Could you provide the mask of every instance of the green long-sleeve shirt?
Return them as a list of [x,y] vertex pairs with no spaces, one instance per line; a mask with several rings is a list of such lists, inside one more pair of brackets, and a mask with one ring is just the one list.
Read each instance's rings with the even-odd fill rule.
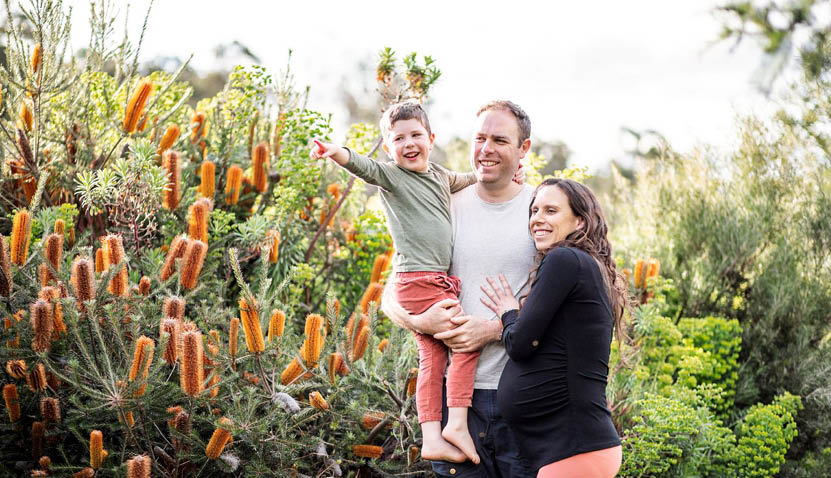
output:
[[395,245],[396,253],[393,262],[398,272],[429,271],[446,272],[450,266],[452,251],[452,228],[450,214],[450,194],[477,182],[474,173],[457,173],[428,161],[428,171],[422,173],[408,170],[392,162],[381,163],[359,155],[349,149],[349,159],[343,167],[363,180],[380,188],[380,195],[387,219],[388,227]]

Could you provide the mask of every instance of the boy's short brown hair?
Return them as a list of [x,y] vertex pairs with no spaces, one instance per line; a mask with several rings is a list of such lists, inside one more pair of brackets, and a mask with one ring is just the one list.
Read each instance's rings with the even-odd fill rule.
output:
[[426,113],[420,104],[412,101],[404,101],[390,106],[384,113],[380,121],[380,127],[384,138],[386,138],[394,123],[400,120],[416,119],[425,129],[429,135],[433,135],[431,129]]

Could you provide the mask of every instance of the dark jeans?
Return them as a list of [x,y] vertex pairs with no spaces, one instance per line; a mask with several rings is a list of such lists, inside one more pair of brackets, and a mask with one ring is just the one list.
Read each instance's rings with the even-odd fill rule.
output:
[[[432,462],[432,467],[438,478],[534,478],[536,474],[531,471],[527,461],[520,456],[516,439],[499,412],[496,399],[496,390],[474,389],[472,405],[468,412],[468,427],[481,460],[480,464],[476,465],[469,461],[462,463],[451,463],[439,461]],[[442,428],[444,427],[448,414],[444,396]]]

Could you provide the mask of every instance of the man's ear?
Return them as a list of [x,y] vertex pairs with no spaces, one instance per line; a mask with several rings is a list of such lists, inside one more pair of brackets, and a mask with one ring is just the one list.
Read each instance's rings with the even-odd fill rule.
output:
[[530,138],[523,141],[519,149],[520,159],[524,158],[527,153],[530,149],[531,145],[531,141]]

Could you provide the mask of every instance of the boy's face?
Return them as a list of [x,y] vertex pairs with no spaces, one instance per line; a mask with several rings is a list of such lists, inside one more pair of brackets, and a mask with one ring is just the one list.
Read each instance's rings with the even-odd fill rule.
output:
[[435,135],[429,134],[421,123],[417,119],[397,120],[390,128],[383,145],[384,151],[400,166],[408,170],[418,172],[427,172],[429,157],[433,147]]

